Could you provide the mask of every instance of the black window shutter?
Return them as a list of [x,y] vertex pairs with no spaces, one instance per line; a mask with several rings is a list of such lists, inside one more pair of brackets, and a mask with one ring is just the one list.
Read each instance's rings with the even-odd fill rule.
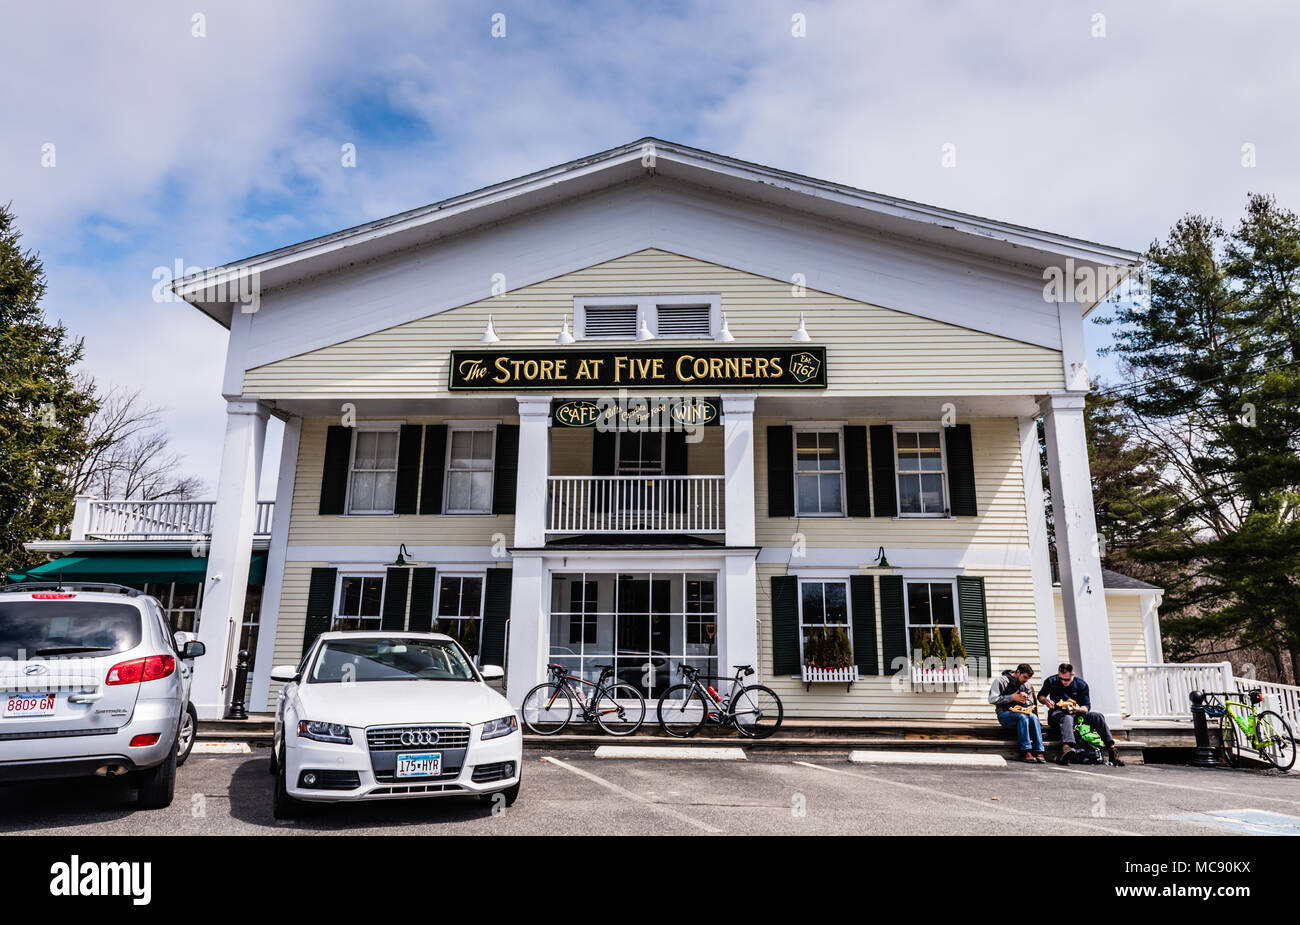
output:
[[351,460],[352,428],[335,425],[329,427],[327,433],[319,505],[319,513],[323,515],[336,515],[343,514],[345,510],[349,469]]
[[688,458],[687,453],[686,433],[682,431],[669,431],[665,436],[665,475],[674,476],[682,476],[687,475]]
[[401,425],[399,435],[398,465],[396,480],[394,513],[399,514],[415,514],[417,510],[417,499],[419,487],[422,428],[418,425]]
[[874,578],[870,575],[855,575],[850,577],[850,586],[853,632],[853,645],[855,660],[861,676],[878,674],[878,657],[876,639],[876,627],[874,593]]
[[512,570],[505,568],[489,568],[486,573],[486,581],[484,605],[484,622],[481,647],[481,665],[504,665],[506,642],[506,625],[509,618],[511,597]]
[[381,609],[381,629],[387,632],[400,632],[405,629],[406,615],[407,593],[411,569],[404,567],[388,568],[387,570],[384,593]]
[[870,501],[868,471],[868,453],[867,430],[865,426],[844,426],[844,459],[846,482],[847,515],[851,517],[870,517]]
[[988,634],[984,578],[978,577],[960,576],[957,580],[960,634],[969,661],[978,663],[977,660],[982,660],[987,664],[990,657]]
[[415,568],[412,573],[410,603],[409,629],[413,632],[427,632],[431,630],[437,593],[436,568]]
[[884,657],[881,674],[891,674],[897,672],[901,664],[905,666],[907,659],[907,640],[904,604],[904,585],[902,576],[882,576],[880,580],[880,604],[883,650]]
[[311,570],[301,654],[305,656],[320,634],[330,630],[334,607],[334,600],[337,577],[337,568],[318,567]]
[[493,487],[493,505],[492,509],[494,514],[514,514],[516,509],[519,433],[519,425],[498,425],[496,429],[495,463]]
[[614,475],[616,464],[616,431],[604,431],[597,429],[593,433],[592,475]]
[[789,517],[795,514],[795,498],[793,448],[793,428],[789,426],[768,426],[767,431],[767,471],[768,517]]
[[419,514],[441,514],[443,506],[443,486],[446,450],[447,432],[447,425],[426,425],[425,430],[425,441],[419,510]]
[[800,674],[800,648],[797,597],[799,580],[794,576],[771,576],[772,643],[773,671],[775,675],[789,675]]
[[870,448],[875,516],[897,516],[897,504],[895,470],[895,451],[892,425],[872,425],[870,429]]
[[971,429],[969,424],[959,424],[946,429],[945,436],[947,455],[949,489],[951,493],[950,511],[953,516],[976,516],[977,512]]

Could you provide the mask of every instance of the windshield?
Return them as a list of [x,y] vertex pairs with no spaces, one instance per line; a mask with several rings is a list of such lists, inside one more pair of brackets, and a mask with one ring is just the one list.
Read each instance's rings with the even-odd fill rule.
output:
[[476,677],[472,667],[459,648],[451,642],[396,638],[369,638],[353,640],[335,640],[324,643],[308,676],[309,683],[326,683],[405,680],[430,680],[475,681]]
[[0,658],[22,660],[40,657],[103,655],[119,653],[139,646],[142,636],[141,614],[136,607],[126,604],[60,600],[0,600]]

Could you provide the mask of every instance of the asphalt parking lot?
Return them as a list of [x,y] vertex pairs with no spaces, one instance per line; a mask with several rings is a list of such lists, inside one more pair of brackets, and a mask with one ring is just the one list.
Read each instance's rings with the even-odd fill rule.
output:
[[124,781],[41,782],[0,788],[0,832],[15,833],[132,835],[155,834],[209,835],[376,834],[815,834],[1181,835],[1300,834],[1300,775],[1151,765],[1115,769],[1012,766],[1001,768],[868,766],[851,764],[846,753],[750,753],[746,761],[599,759],[584,751],[526,750],[523,789],[517,805],[497,814],[474,799],[447,798],[321,807],[306,820],[279,822],[271,816],[271,779],[264,749],[247,755],[195,756],[178,772],[176,801],[167,810],[138,811]]

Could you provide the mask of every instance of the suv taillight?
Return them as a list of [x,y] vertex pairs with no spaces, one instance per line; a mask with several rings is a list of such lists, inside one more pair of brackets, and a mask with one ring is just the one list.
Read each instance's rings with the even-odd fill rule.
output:
[[71,599],[77,596],[72,593],[34,592],[31,599],[38,600]]
[[175,672],[175,657],[168,655],[155,655],[119,663],[111,667],[105,679],[108,686],[139,683],[164,678]]

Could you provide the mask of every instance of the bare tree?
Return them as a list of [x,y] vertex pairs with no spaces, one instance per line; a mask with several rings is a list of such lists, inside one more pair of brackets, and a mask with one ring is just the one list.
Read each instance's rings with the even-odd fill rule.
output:
[[85,423],[87,452],[68,476],[76,494],[86,494],[101,498],[117,498],[138,500],[191,499],[202,493],[205,487],[201,479],[182,473],[182,457],[170,449],[168,437],[161,423],[162,409],[143,402],[139,392],[115,386],[100,395],[100,407]]

